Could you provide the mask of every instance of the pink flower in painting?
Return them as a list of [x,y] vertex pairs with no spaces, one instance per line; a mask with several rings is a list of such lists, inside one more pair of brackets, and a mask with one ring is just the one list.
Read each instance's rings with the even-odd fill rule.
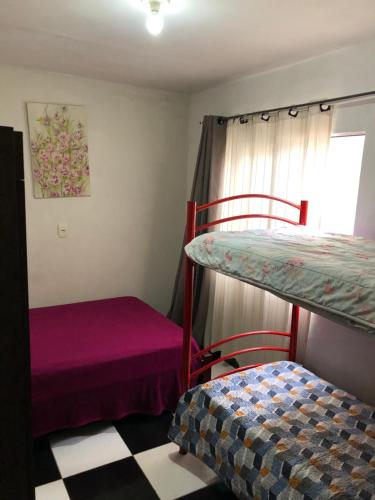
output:
[[71,171],[69,175],[69,179],[73,181],[77,179],[79,176],[78,172],[75,170],[71,170]]
[[55,163],[60,163],[62,162],[62,158],[63,158],[60,152],[54,152],[52,155],[52,161]]
[[82,129],[78,129],[74,134],[73,136],[76,141],[79,141],[83,139],[83,133]]
[[46,150],[49,154],[53,153],[54,149],[54,147],[52,143],[51,142],[49,143],[48,144],[46,148]]
[[73,162],[77,162],[78,160],[79,151],[77,150],[73,150],[71,155],[71,159]]
[[51,185],[56,185],[60,184],[60,180],[58,175],[56,174],[52,174],[48,179],[48,183]]
[[62,176],[67,177],[69,174],[69,169],[66,164],[65,166],[62,162],[62,164],[58,165],[58,170]]
[[34,169],[33,170],[33,174],[35,179],[39,179],[38,180],[42,178],[43,174],[41,170],[36,168]]
[[60,197],[60,194],[56,191],[50,191],[50,195],[53,199],[54,198]]
[[51,158],[50,157],[49,153],[45,150],[44,149],[39,151],[39,156],[42,161],[47,161]]
[[52,130],[55,137],[57,137],[61,131],[61,127],[58,121],[54,121],[52,125]]
[[66,196],[70,196],[73,192],[74,187],[70,184],[65,184],[63,187],[63,194]]
[[85,160],[86,156],[82,151],[80,151],[77,156],[78,161],[83,162],[81,161]]
[[63,188],[63,192],[64,196],[77,196],[81,195],[82,191],[82,187],[78,185],[70,184],[65,184]]
[[65,132],[61,132],[58,136],[59,141],[62,143],[63,143],[67,144],[69,140],[69,134]]
[[68,147],[67,143],[63,142],[58,142],[56,145],[58,150],[60,150],[62,152],[66,151]]

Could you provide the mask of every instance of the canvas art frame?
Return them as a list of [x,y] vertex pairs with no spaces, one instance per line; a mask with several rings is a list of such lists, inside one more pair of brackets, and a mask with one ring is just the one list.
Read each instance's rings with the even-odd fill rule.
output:
[[28,102],[27,108],[31,161],[33,192],[35,198],[57,198],[90,196],[90,173],[88,153],[86,106],[81,105]]

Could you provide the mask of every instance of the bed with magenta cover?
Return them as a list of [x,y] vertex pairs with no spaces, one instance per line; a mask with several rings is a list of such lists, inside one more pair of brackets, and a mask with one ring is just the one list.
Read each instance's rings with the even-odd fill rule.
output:
[[[182,329],[134,296],[42,308],[30,309],[30,330],[32,383],[33,435],[39,436],[57,429],[79,426],[94,421],[120,418],[131,413],[143,413],[157,415],[166,410],[174,410],[181,392]],[[193,343],[193,353],[197,349]]]
[[294,362],[280,361],[220,378],[190,389],[180,399],[169,434],[171,440],[202,460],[227,484],[240,499],[299,499],[303,500],[335,498],[345,499],[354,498],[366,500],[375,499],[375,408],[365,404],[346,392],[325,381]]

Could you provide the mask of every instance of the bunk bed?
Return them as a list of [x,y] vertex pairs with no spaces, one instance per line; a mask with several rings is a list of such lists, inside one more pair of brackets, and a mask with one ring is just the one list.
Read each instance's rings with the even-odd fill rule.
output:
[[[183,373],[184,394],[180,398],[169,434],[170,439],[180,446],[180,453],[191,452],[211,467],[239,498],[302,498],[306,500],[316,498],[375,498],[375,409],[313,374],[295,362],[299,315],[299,306],[344,324],[349,324],[371,334],[375,333],[375,242],[349,236],[314,234],[305,230],[308,206],[306,201],[297,204],[278,198],[264,195],[250,194],[226,198],[199,206],[189,201],[187,210],[185,275]],[[235,334],[195,353],[191,352],[194,270],[198,264],[264,289],[292,303],[290,332],[260,331]],[[263,198],[296,208],[299,215],[297,220],[264,214],[242,214],[196,225],[197,214],[216,205],[244,198]],[[259,350],[264,351],[281,351],[289,360],[262,364],[252,364],[231,370],[215,379],[192,388],[195,378],[221,361]],[[232,352],[198,368],[194,368],[194,362],[229,341],[259,335],[288,337],[289,347],[264,346],[247,348]],[[196,236],[201,232],[222,223],[247,218],[267,218],[288,224],[290,228],[237,232],[212,232]]]
[[[134,412],[157,415],[166,410],[174,410],[181,392],[181,371],[182,329],[136,297],[123,297],[32,309],[29,313],[30,333],[33,436],[40,436],[59,429],[79,426],[99,420],[116,420]],[[192,352],[198,351],[196,344],[192,339]]]

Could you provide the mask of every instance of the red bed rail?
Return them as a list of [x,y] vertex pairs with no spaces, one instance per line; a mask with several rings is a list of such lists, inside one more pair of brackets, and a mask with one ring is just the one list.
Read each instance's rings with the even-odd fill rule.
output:
[[[192,377],[196,377],[216,364],[243,353],[261,351],[274,351],[287,352],[289,360],[294,361],[296,356],[297,339],[299,316],[299,306],[293,305],[292,309],[290,332],[284,332],[267,330],[242,333],[230,336],[207,347],[192,356],[191,351],[193,302],[194,275],[195,263],[185,255],[184,286],[183,338],[183,370],[182,387],[184,392],[190,388]],[[264,218],[281,221],[294,225],[306,225],[308,208],[308,201],[302,200],[299,205],[277,197],[260,194],[245,194],[219,199],[199,206],[193,201],[187,201],[187,217],[185,237],[185,244],[189,243],[200,232],[210,227],[229,221],[250,218]],[[219,204],[246,198],[259,198],[282,203],[291,206],[299,211],[298,221],[266,214],[243,214],[216,220],[197,226],[196,221],[196,214]],[[201,358],[210,351],[228,342],[240,338],[249,337],[256,335],[272,335],[289,337],[289,347],[285,348],[274,346],[261,346],[238,350],[214,360],[191,373],[191,363],[193,359]],[[253,368],[261,365],[264,363],[256,363],[231,370],[219,376],[229,375],[244,369]]]

